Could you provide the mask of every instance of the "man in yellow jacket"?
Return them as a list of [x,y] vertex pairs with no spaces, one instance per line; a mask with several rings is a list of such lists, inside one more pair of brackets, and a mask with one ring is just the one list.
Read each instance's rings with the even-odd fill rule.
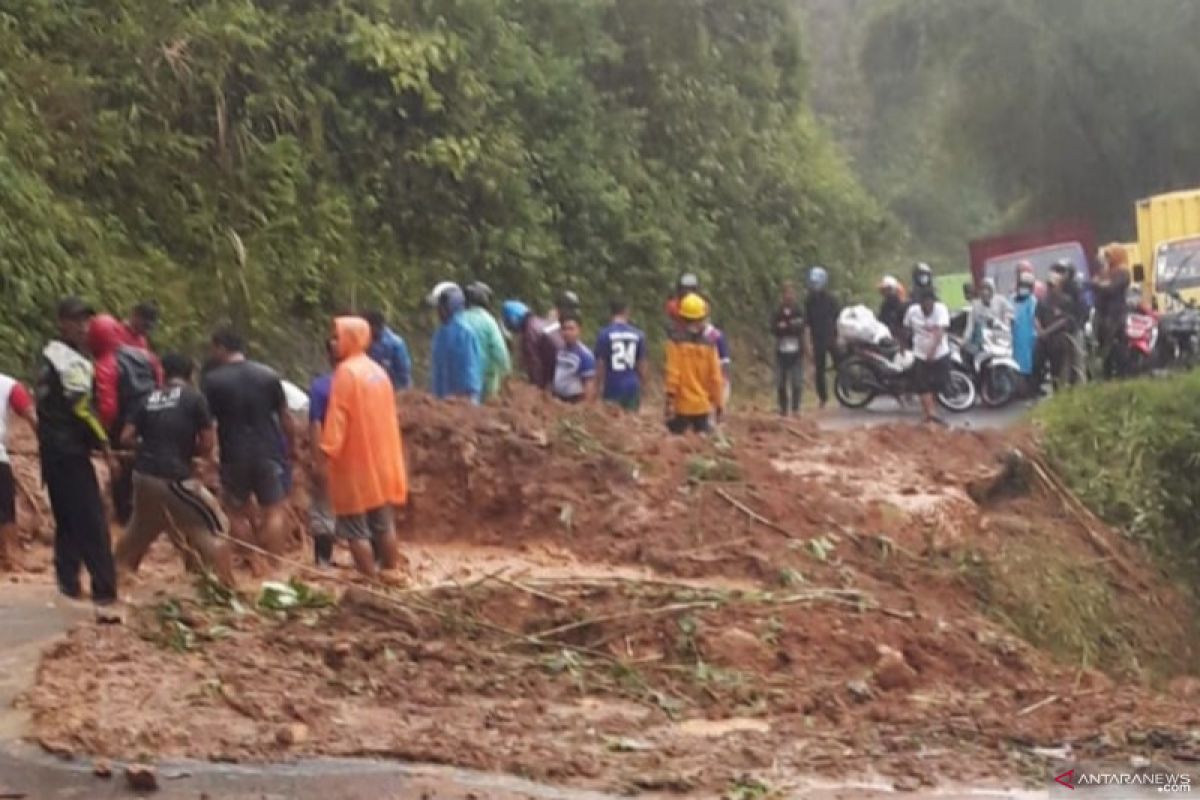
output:
[[666,347],[666,404],[667,426],[672,433],[681,434],[689,430],[703,433],[711,430],[711,419],[714,415],[719,418],[723,409],[724,380],[717,348],[704,334],[705,322],[708,312],[707,303],[697,294],[691,293],[681,299],[677,313],[683,325],[672,331]]

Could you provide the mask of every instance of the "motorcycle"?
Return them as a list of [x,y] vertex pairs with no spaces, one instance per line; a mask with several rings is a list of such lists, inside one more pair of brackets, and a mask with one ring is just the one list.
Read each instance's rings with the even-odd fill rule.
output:
[[[842,406],[852,409],[864,408],[881,395],[891,396],[901,403],[904,397],[918,394],[915,373],[916,360],[911,352],[902,350],[892,342],[872,344],[859,342],[846,345],[846,352],[837,367],[834,385],[835,396]],[[956,413],[968,411],[975,405],[977,389],[967,373],[960,354],[952,347],[952,366],[945,386],[937,395],[937,401],[943,408]]]
[[1174,309],[1162,315],[1159,320],[1160,335],[1158,345],[1161,351],[1158,360],[1163,367],[1179,366],[1190,369],[1200,363],[1200,311],[1194,301],[1184,301],[1177,292],[1171,292],[1169,296],[1175,305]]
[[985,327],[981,348],[973,353],[963,349],[966,312],[959,312],[963,320],[953,319],[951,326],[951,344],[959,353],[959,361],[975,386],[980,402],[988,408],[1000,408],[1014,400],[1019,393],[1021,385],[1019,366],[1013,356],[1012,334],[1008,329],[992,321]]
[[1140,305],[1130,310],[1126,318],[1127,370],[1129,375],[1134,376],[1150,373],[1155,364],[1155,355],[1159,340],[1160,332],[1158,314],[1149,308]]

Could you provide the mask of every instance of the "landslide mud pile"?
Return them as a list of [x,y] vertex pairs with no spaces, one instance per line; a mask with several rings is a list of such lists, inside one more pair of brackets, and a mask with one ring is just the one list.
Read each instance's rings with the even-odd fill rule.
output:
[[714,795],[738,786],[784,787],[795,775],[881,773],[904,787],[965,777],[1042,775],[1039,746],[1108,757],[1137,752],[1160,757],[1192,758],[1194,718],[1187,679],[1167,680],[1192,662],[1189,609],[1130,548],[1069,502],[1035,458],[1017,456],[1003,437],[902,427],[833,433],[769,418],[735,418],[715,440],[665,438],[656,419],[558,407],[524,392],[505,409],[476,409],[412,399],[402,411],[415,490],[403,534],[414,584],[406,592],[348,585],[349,571],[304,576],[296,599],[258,605],[257,588],[236,599],[190,583],[166,552],[126,628],[81,627],[45,654],[36,686],[26,698],[40,743],[54,751],[122,758],[181,756],[230,760],[289,759],[305,755],[373,755],[497,770],[577,786]]

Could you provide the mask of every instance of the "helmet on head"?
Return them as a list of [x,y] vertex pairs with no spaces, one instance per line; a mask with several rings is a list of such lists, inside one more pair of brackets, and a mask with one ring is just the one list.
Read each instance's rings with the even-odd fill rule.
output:
[[444,318],[448,318],[465,307],[465,298],[464,293],[461,288],[454,284],[443,289],[437,296],[437,308],[440,316]]
[[474,281],[466,286],[464,290],[465,298],[469,306],[486,308],[490,307],[493,293],[490,287],[485,283],[481,281]]
[[919,288],[932,287],[933,281],[933,271],[930,265],[924,262],[917,262],[913,267],[912,274],[912,278],[914,290]]
[[705,300],[695,293],[689,293],[680,301],[679,310],[679,315],[681,319],[690,322],[694,322],[702,320],[708,315],[708,305]]
[[823,289],[828,285],[829,277],[827,272],[822,266],[814,266],[809,270],[808,277],[808,288],[816,290]]
[[1074,264],[1068,259],[1064,258],[1056,261],[1051,267],[1051,271],[1066,275],[1072,275],[1075,271]]
[[885,275],[880,282],[877,287],[881,291],[891,293],[898,293],[900,290],[900,283],[898,279],[891,275]]
[[1020,270],[1018,277],[1018,286],[1029,288],[1033,288],[1037,284],[1035,273],[1031,270]]
[[989,290],[994,293],[996,290],[996,284],[994,279],[990,277],[985,277],[982,281],[980,285],[981,290],[985,289]]
[[685,291],[694,292],[699,290],[700,286],[699,278],[693,273],[685,273],[680,278],[678,282],[678,288]]
[[554,306],[561,311],[578,311],[581,304],[578,294],[571,290],[564,290],[559,295]]
[[426,297],[426,303],[432,307],[437,307],[440,295],[449,288],[458,288],[457,284],[451,281],[442,281],[437,284]]
[[530,314],[529,308],[522,302],[518,300],[508,300],[503,303],[502,310],[502,319],[505,326],[511,331],[515,332],[520,329],[521,325]]

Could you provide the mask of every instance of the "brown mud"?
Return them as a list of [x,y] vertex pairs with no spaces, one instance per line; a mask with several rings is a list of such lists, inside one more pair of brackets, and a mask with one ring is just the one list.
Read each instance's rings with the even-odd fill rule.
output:
[[[157,544],[127,627],[80,626],[44,653],[35,686],[21,701],[33,717],[33,737],[49,751],[118,759],[288,760],[308,756],[373,756],[497,771],[578,788],[748,797],[785,788],[801,776],[883,776],[902,788],[991,777],[1006,782],[1043,779],[1046,748],[1093,758],[1197,759],[1192,681],[1182,676],[1194,662],[1190,606],[1136,550],[1077,510],[1024,460],[1012,470],[1014,445],[1034,451],[1023,435],[965,433],[900,426],[834,433],[766,417],[736,417],[713,439],[665,437],[657,420],[596,409],[565,409],[520,391],[506,407],[483,409],[407,397],[402,411],[414,498],[402,527],[412,584],[407,591],[351,586],[346,568],[302,579],[339,597],[333,606],[270,611],[194,588],[165,541]],[[24,508],[25,567],[44,570],[47,517]],[[1043,597],[1021,580],[1058,584]],[[16,458],[20,476],[33,469],[27,453]],[[304,503],[302,474],[296,503],[298,524]]]

